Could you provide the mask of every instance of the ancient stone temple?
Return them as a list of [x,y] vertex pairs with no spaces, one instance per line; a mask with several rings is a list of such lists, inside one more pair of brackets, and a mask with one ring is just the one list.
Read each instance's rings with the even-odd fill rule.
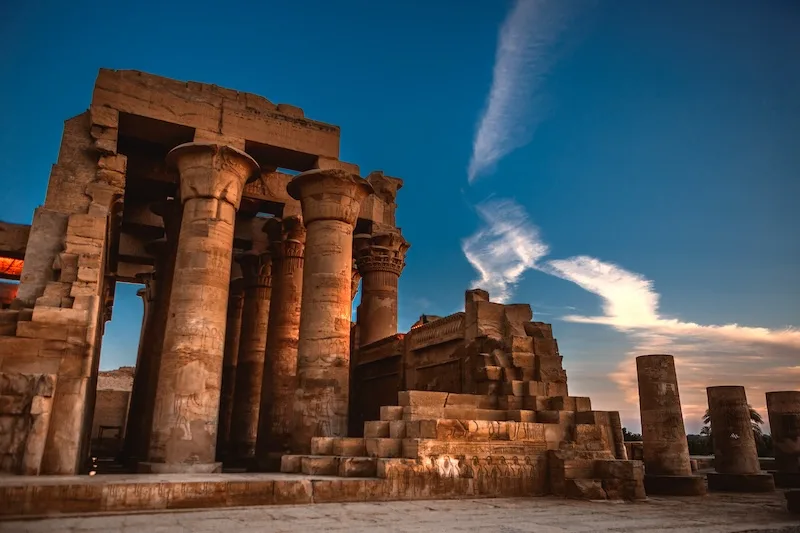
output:
[[[0,405],[0,471],[18,474],[82,474],[91,469],[90,445],[101,342],[118,283],[139,283],[144,311],[139,352],[118,462],[129,471],[157,477],[191,473],[220,476],[226,505],[417,498],[555,494],[578,498],[639,500],[645,497],[642,462],[627,460],[618,413],[593,410],[589,398],[570,395],[560,353],[550,325],[534,321],[530,306],[494,304],[483,290],[467,290],[464,311],[445,317],[425,316],[404,335],[397,332],[398,285],[410,246],[395,222],[395,199],[403,181],[376,171],[363,174],[357,165],[339,160],[340,128],[306,118],[301,108],[206,84],[179,82],[139,72],[101,70],[89,110],[66,121],[60,152],[51,174],[45,201],[35,212],[31,226],[0,224],[0,256],[17,263],[19,284],[0,312]],[[134,503],[110,490],[90,496],[97,509],[148,508],[141,483]],[[39,502],[24,489],[0,494],[35,509]],[[224,481],[229,469],[253,472],[249,481]],[[180,502],[204,500],[176,487],[169,497]],[[361,297],[355,322],[350,313],[360,282]],[[218,491],[206,477],[203,490]]]

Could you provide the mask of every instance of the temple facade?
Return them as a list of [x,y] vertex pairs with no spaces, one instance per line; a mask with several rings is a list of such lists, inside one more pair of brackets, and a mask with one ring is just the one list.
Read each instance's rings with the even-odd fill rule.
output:
[[[339,159],[340,128],[307,118],[301,108],[206,84],[177,81],[135,71],[100,70],[89,109],[67,121],[43,205],[36,209],[31,226],[0,223],[0,276],[20,282],[0,290],[0,473],[29,475],[87,473],[93,468],[91,444],[104,426],[116,427],[120,441],[115,459],[125,471],[151,474],[281,472],[279,479],[258,478],[260,489],[228,485],[226,504],[278,503],[555,494],[574,498],[644,500],[646,466],[654,493],[702,494],[706,487],[691,471],[672,356],[650,356],[639,363],[645,462],[628,458],[618,412],[593,410],[590,398],[570,395],[560,352],[550,324],[535,321],[530,305],[494,303],[482,289],[465,291],[464,311],[445,317],[424,316],[406,333],[398,333],[398,285],[410,246],[395,222],[396,197],[404,181]],[[100,351],[105,323],[111,319],[116,283],[137,283],[144,310],[132,389],[128,395],[103,393],[125,409],[95,411]],[[796,418],[794,396],[772,402],[788,429]],[[22,505],[36,508],[36,498],[30,494]],[[360,291],[355,321],[350,312]],[[796,440],[793,426],[781,434]]]

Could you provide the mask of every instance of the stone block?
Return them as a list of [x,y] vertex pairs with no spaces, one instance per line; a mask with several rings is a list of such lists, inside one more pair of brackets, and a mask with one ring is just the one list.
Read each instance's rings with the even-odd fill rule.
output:
[[67,236],[73,236],[91,239],[101,242],[105,239],[107,228],[107,219],[86,214],[74,214],[69,217],[67,228]]
[[493,409],[497,408],[497,400],[494,396],[475,394],[468,394],[448,393],[445,405],[447,408],[454,407],[452,408],[464,407],[480,409]]
[[225,503],[225,507],[240,506],[245,506],[268,505],[273,504],[274,486],[273,480],[258,480],[256,481],[229,481],[225,487],[225,494],[226,498]]
[[647,499],[644,486],[641,480],[609,479],[602,479],[602,485],[609,500],[641,501]]
[[313,492],[313,503],[319,503],[363,502],[366,498],[366,492],[363,480],[352,479],[338,480],[312,480]]
[[37,305],[34,309],[33,313],[32,322],[38,322],[55,324],[78,325],[83,325],[88,324],[88,310],[41,307]]
[[410,406],[419,407],[445,407],[448,393],[444,392],[437,392],[412,390],[410,391],[402,391],[398,392],[398,402],[400,406],[406,407]]
[[334,443],[336,439],[335,437],[312,437],[311,442],[311,455],[334,455]]
[[593,479],[567,479],[565,482],[565,496],[570,499],[593,500],[603,500],[607,499],[607,495],[604,489],[601,481]]
[[464,407],[428,408],[424,407],[403,407],[403,419],[408,421],[417,420],[427,420],[444,418],[453,419],[478,420],[505,420],[506,416],[504,410],[484,409],[477,409]]
[[524,397],[520,396],[500,396],[498,399],[498,407],[503,410],[520,410],[524,408]]
[[726,474],[715,472],[710,472],[706,475],[708,484],[708,491],[714,491],[737,492],[770,492],[775,490],[774,480],[771,474],[766,473],[742,474]]
[[406,428],[407,422],[403,420],[398,420],[396,421],[389,421],[389,437],[393,439],[401,439],[406,437]]
[[508,382],[503,383],[503,394],[511,396],[524,396],[527,388],[527,382],[519,380]]
[[301,470],[301,461],[303,456],[299,455],[287,455],[282,455],[281,460],[280,471],[283,473],[299,473]]
[[403,420],[404,408],[403,406],[380,406],[380,419],[384,421],[398,421]]
[[311,481],[298,479],[288,480],[279,480],[275,479],[273,485],[273,500],[276,505],[308,504],[314,502],[312,497],[313,491]]
[[491,365],[489,366],[483,366],[478,368],[477,373],[477,378],[480,382],[482,380],[495,381],[501,381],[503,377],[502,367],[498,366]]
[[530,410],[510,410],[506,413],[509,421],[524,422],[536,422],[536,411]]
[[551,410],[566,411],[576,411],[576,402],[574,397],[564,396],[558,396],[549,398],[549,407]]
[[532,370],[536,368],[537,358],[533,353],[519,352],[512,352],[512,356],[513,366],[524,369],[530,369]]
[[509,347],[511,352],[527,352],[532,354],[534,348],[533,339],[529,336],[524,336],[512,335],[510,338],[510,345]]
[[[546,388],[546,396],[568,396],[568,389],[566,381],[561,382],[548,382],[545,384]],[[565,371],[564,374],[565,377]]]
[[523,376],[522,369],[515,367],[503,367],[503,380],[507,382],[511,382],[517,380],[522,380]]
[[603,479],[613,479],[636,480],[641,481],[644,477],[644,469],[642,461],[630,460],[596,460],[594,463],[594,474],[592,477]]
[[689,496],[706,495],[706,484],[703,476],[680,476],[658,475],[643,475],[643,484],[646,494],[655,495]]
[[387,438],[391,437],[390,432],[390,426],[391,422],[387,421],[368,421],[364,423],[364,438]]
[[533,340],[534,347],[533,352],[540,357],[552,357],[558,355],[558,350],[556,341],[552,338],[544,338],[534,337]]
[[365,440],[364,438],[335,438],[333,445],[333,452],[335,456],[357,457],[366,455]]
[[402,457],[403,440],[399,439],[385,438],[370,438],[364,439],[365,443],[366,451],[367,456],[377,458],[393,458]]
[[377,459],[373,457],[342,457],[339,461],[339,468],[338,475],[341,477],[375,477],[377,470]]
[[301,461],[301,473],[308,475],[328,475],[335,476],[338,474],[339,462],[339,457],[331,456],[302,456]]

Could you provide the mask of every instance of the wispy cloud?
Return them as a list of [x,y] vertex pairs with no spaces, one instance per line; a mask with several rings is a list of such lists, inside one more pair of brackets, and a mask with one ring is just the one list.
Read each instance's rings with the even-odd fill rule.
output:
[[517,0],[500,29],[490,92],[473,141],[473,150],[468,169],[469,182],[490,171],[501,158],[528,142],[546,111],[539,88],[552,64],[552,48],[558,36],[564,28],[572,10],[568,0]]
[[638,393],[634,358],[638,355],[653,353],[668,353],[676,356],[684,411],[690,429],[695,429],[706,406],[705,386],[739,383],[747,386],[750,404],[763,412],[765,402],[764,393],[770,390],[794,390],[800,381],[800,332],[795,328],[774,329],[733,324],[708,325],[662,316],[659,307],[660,297],[652,280],[612,263],[586,256],[546,260],[548,245],[541,239],[539,230],[530,220],[522,207],[511,200],[494,200],[478,206],[478,211],[486,226],[462,243],[464,254],[480,275],[473,284],[489,291],[494,300],[505,302],[526,270],[534,269],[574,283],[602,300],[602,314],[597,316],[571,314],[561,317],[566,321],[609,326],[627,335],[634,346],[629,352],[607,362],[607,374],[624,394],[625,404],[617,408],[629,414],[629,421],[638,417]]
[[549,248],[540,240],[538,228],[531,224],[524,209],[513,201],[505,199],[495,199],[480,204],[475,208],[486,226],[462,242],[462,249],[467,259],[477,271],[479,276],[472,284],[489,292],[495,302],[506,302],[511,295],[512,290],[523,273],[527,270],[535,267],[539,259],[548,254]]

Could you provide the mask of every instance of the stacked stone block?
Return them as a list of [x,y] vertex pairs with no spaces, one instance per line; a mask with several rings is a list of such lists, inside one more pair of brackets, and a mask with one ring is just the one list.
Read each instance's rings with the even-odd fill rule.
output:
[[311,439],[311,455],[284,455],[281,472],[348,477],[376,477],[384,481],[389,491],[405,497],[435,497],[456,494],[480,496],[516,496],[554,494],[575,498],[636,500],[644,497],[642,464],[637,461],[615,459],[615,446],[604,426],[608,413],[592,411],[588,402],[568,397],[551,397],[543,410],[506,409],[499,406],[499,398],[494,396],[422,391],[404,391],[399,394],[399,405],[381,407],[381,420],[365,422],[363,438],[315,437]]

